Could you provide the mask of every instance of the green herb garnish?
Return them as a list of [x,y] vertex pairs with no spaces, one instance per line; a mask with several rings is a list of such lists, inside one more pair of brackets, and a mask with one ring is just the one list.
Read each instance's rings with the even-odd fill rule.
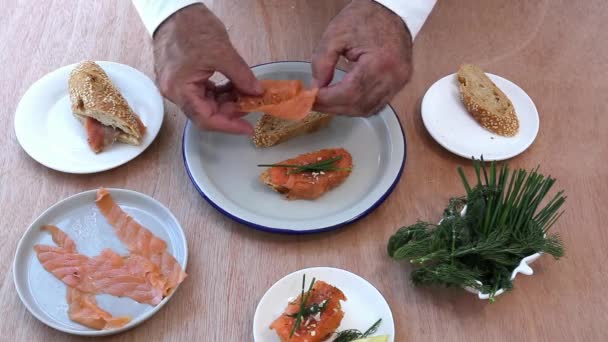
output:
[[290,174],[305,172],[316,172],[339,171],[350,171],[352,168],[340,168],[336,167],[335,163],[342,159],[342,156],[336,157],[313,163],[304,165],[286,164],[260,164],[256,166],[261,167],[279,167],[290,168],[293,169],[287,172]]
[[[328,300],[324,300],[321,304],[315,303],[304,309],[304,312],[302,313],[302,317],[305,318],[312,315],[316,315],[316,314],[324,311],[328,303]],[[293,313],[295,314],[289,314],[286,316],[294,318],[297,317],[298,313]]]
[[300,307],[298,311],[295,315],[286,315],[289,317],[294,317],[295,319],[294,324],[290,333],[289,337],[291,338],[297,329],[300,327],[302,320],[308,316],[307,312],[306,304],[310,296],[312,288],[316,280],[313,276],[313,279],[309,286],[308,290],[305,294],[305,283],[306,277],[304,273],[302,284],[301,294],[300,299],[301,297]]
[[353,341],[359,339],[368,337],[376,332],[381,323],[382,319],[379,319],[367,330],[364,332],[359,331],[361,330],[353,329],[345,330],[340,332],[336,334],[336,338],[332,342],[348,342]]
[[[448,206],[444,211],[443,220],[438,224],[419,222],[408,227],[401,227],[388,241],[388,255],[397,260],[406,260],[418,266],[410,275],[415,285],[439,285],[474,288],[484,293],[489,293],[492,302],[498,289],[512,289],[511,274],[523,258],[538,252],[549,253],[557,259],[564,254],[561,240],[557,234],[548,235],[548,231],[561,215],[560,209],[566,198],[561,190],[548,201],[543,201],[556,180],[538,173],[538,168],[528,171],[521,169],[510,172],[507,164],[503,164],[498,173],[495,161],[491,164],[488,171],[483,160],[473,160],[477,184],[471,187],[460,166],[458,171],[466,192],[466,197],[451,199]],[[460,211],[466,203],[466,213],[462,216]]]

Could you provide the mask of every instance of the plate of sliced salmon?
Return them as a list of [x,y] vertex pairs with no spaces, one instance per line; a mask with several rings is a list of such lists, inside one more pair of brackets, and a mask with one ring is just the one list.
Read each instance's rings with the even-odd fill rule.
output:
[[253,328],[254,342],[310,342],[333,341],[354,341],[354,338],[375,338],[379,341],[394,341],[394,323],[391,310],[381,293],[371,284],[359,276],[345,270],[327,267],[316,267],[296,271],[277,281],[264,295],[259,302],[254,315]]
[[13,267],[15,285],[20,298],[28,310],[40,321],[53,328],[70,334],[93,336],[114,334],[130,329],[141,323],[161,309],[171,298],[182,282],[186,280],[187,246],[185,236],[179,223],[167,208],[151,197],[129,190],[100,188],[72,196],[54,205],[37,218],[26,231],[18,246]]
[[[308,234],[332,230],[357,221],[373,211],[387,198],[398,183],[406,160],[406,141],[398,116],[389,105],[376,115],[366,118],[333,115],[314,111],[314,100],[318,91],[312,84],[311,64],[304,62],[275,62],[252,67],[253,72],[263,85],[264,93],[260,96],[239,96],[237,101],[242,111],[250,113],[244,118],[255,126],[255,135],[251,137],[233,135],[217,132],[202,132],[188,121],[184,130],[183,141],[184,164],[191,181],[202,197],[221,213],[249,227],[271,232],[293,234]],[[345,75],[344,71],[336,70],[333,82],[339,82]]]

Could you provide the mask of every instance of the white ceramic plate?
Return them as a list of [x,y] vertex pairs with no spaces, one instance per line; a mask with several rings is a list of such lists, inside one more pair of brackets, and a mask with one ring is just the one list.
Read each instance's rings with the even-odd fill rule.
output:
[[[72,334],[94,336],[114,334],[130,329],[141,323],[161,309],[170,299],[177,289],[156,306],[138,303],[131,299],[102,294],[97,296],[98,306],[116,316],[130,316],[133,320],[122,328],[111,330],[92,330],[68,319],[66,297],[66,286],[42,267],[33,249],[34,244],[43,244],[54,245],[49,233],[41,231],[40,227],[45,224],[53,224],[63,230],[75,241],[79,253],[91,256],[97,255],[105,248],[110,248],[120,254],[129,253],[95,205],[96,189],[77,194],[59,202],[48,209],[29,226],[18,245],[13,267],[14,280],[18,295],[28,310],[43,323],[58,330]],[[134,191],[118,189],[109,189],[114,200],[131,216],[167,243],[168,249],[185,271],[187,262],[187,243],[180,224],[168,209],[152,198]]]
[[15,116],[15,130],[18,141],[28,155],[38,162],[52,169],[68,173],[83,174],[104,171],[124,164],[141,154],[152,142],[157,135],[162,124],[164,113],[163,100],[153,81],[139,71],[127,65],[103,61],[97,63],[101,66],[126,99],[131,107],[140,117],[147,129],[143,139],[139,146],[116,143],[100,154],[96,154],[89,148],[84,127],[74,116],[71,110],[68,89],[69,74],[76,64],[65,66],[46,75],[32,85],[26,92],[18,104]]
[[274,284],[264,295],[257,306],[253,322],[253,333],[255,342],[281,342],[274,331],[269,329],[271,323],[282,314],[288,303],[289,298],[295,297],[301,292],[302,278],[306,273],[306,283],[309,284],[314,276],[318,280],[322,280],[340,289],[347,296],[347,301],[342,302],[342,308],[345,314],[338,331],[353,329],[364,331],[381,317],[382,321],[378,331],[373,335],[390,335],[389,341],[393,342],[395,333],[392,313],[385,299],[377,289],[364,279],[345,270],[327,267],[319,267],[300,270],[286,276]]
[[[362,118],[336,117],[328,127],[312,134],[301,136],[270,148],[256,148],[248,137],[209,132],[200,132],[189,121],[185,128],[183,142],[184,161],[188,174],[199,193],[221,212],[241,223],[262,230],[286,233],[311,233],[333,229],[361,218],[376,208],[390,193],[399,180],[405,161],[405,137],[395,112],[388,105],[381,113],[368,119]],[[289,201],[259,182],[259,175],[265,170],[255,165],[275,163],[304,153],[332,147],[344,147],[352,154],[354,166],[352,173],[342,185],[313,201]],[[253,71],[259,79],[302,79],[307,85],[311,80],[310,64],[305,62],[277,62],[254,67]],[[255,113],[246,117],[254,124],[261,114]],[[336,71],[335,82],[343,77],[344,72]]]
[[421,112],[424,125],[432,137],[442,146],[451,152],[467,159],[474,157],[478,159],[482,156],[486,161],[501,160],[511,158],[523,152],[532,144],[536,137],[539,129],[539,116],[536,108],[530,97],[517,85],[499,76],[487,74],[490,79],[509,97],[513,104],[520,123],[519,133],[513,137],[503,137],[493,133],[479,125],[467,111],[460,99],[456,74],[452,74],[441,79],[431,86],[425,94],[421,104]]

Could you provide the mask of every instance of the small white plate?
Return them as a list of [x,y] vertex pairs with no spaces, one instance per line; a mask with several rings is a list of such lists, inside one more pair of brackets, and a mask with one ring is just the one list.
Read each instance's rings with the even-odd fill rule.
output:
[[443,147],[455,154],[468,159],[472,157],[480,159],[483,154],[484,160],[491,161],[511,158],[523,152],[532,144],[536,137],[539,129],[539,116],[532,99],[519,87],[505,78],[487,73],[488,77],[509,97],[513,104],[520,123],[519,132],[513,137],[503,137],[481,127],[467,111],[460,98],[456,73],[449,75],[441,79],[431,86],[425,94],[421,104],[421,112],[424,125],[432,137]]
[[[272,322],[283,313],[288,303],[289,298],[296,297],[301,292],[302,280],[304,273],[306,277],[306,283],[309,284],[313,277],[326,282],[340,289],[347,296],[347,301],[342,302],[342,308],[345,314],[338,331],[353,329],[364,331],[379,319],[383,319],[375,335],[389,335],[389,342],[393,342],[395,333],[392,313],[388,304],[380,292],[372,285],[364,279],[352,273],[341,269],[326,267],[317,267],[297,271],[286,276],[274,284],[264,295],[257,306],[253,322],[253,328],[254,342],[280,342],[276,333],[269,328]],[[332,341],[331,337],[328,341]]]
[[18,141],[28,155],[38,162],[52,169],[68,173],[81,174],[93,173],[108,170],[126,163],[141,154],[153,141],[161,128],[164,114],[163,100],[154,82],[141,72],[129,66],[117,63],[101,61],[97,62],[104,70],[126,99],[131,107],[140,117],[147,129],[140,146],[134,146],[121,143],[116,143],[97,155],[89,148],[84,127],[74,116],[71,110],[68,89],[69,74],[76,64],[65,66],[46,75],[32,85],[26,92],[18,104],[15,116],[15,130]]
[[[239,222],[254,228],[267,231],[285,233],[313,233],[337,228],[361,218],[372,211],[384,201],[395,187],[401,175],[406,157],[405,137],[395,112],[388,106],[377,115],[370,118],[335,117],[329,126],[312,134],[301,136],[269,148],[256,148],[248,137],[211,132],[202,132],[189,122],[184,129],[183,148],[184,160],[187,171],[193,183],[201,195],[213,206],[221,212]],[[255,165],[275,163],[307,152],[342,146],[352,154],[354,166],[351,174],[343,184],[313,201],[300,200],[289,201],[260,182],[258,177],[265,169]],[[254,67],[253,72],[259,79],[299,79],[308,85],[311,80],[311,65],[305,62],[275,62]],[[261,114],[255,113],[246,118],[254,125]],[[334,81],[341,79],[345,73],[337,69]]]
[[[141,304],[129,298],[120,298],[104,294],[96,296],[100,307],[115,316],[130,316],[132,321],[120,329],[106,330],[95,330],[85,327],[70,320],[67,313],[66,286],[42,267],[32,247],[36,244],[54,245],[50,233],[39,230],[41,226],[47,224],[55,225],[68,234],[75,242],[79,253],[91,256],[97,255],[105,248],[110,248],[120,254],[128,254],[128,251],[120,241],[95,204],[96,190],[90,190],[72,196],[57,203],[48,209],[29,226],[18,245],[13,265],[14,281],[18,295],[26,307],[35,317],[48,326],[67,333],[79,335],[96,336],[115,334],[137,326],[161,309],[170,299],[177,289],[156,306]],[[108,189],[115,201],[131,216],[167,243],[168,249],[185,271],[187,262],[187,245],[184,233],[178,221],[168,209],[152,198],[134,191],[118,189]]]

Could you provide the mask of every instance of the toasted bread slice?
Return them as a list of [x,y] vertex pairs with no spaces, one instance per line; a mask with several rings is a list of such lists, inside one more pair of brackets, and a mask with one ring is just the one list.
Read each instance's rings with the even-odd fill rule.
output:
[[[348,151],[343,148],[327,148],[316,151],[302,154],[295,157],[281,161],[275,164],[265,165],[271,167],[260,175],[260,181],[278,193],[286,195],[286,199],[302,199],[313,200],[323,195],[329,191],[341,185],[351,173],[353,166],[352,156]],[[326,161],[332,159],[336,160],[324,170],[316,172],[307,171],[291,173],[293,169],[280,166],[285,164],[298,165],[309,165]]]
[[254,135],[252,139],[253,143],[258,147],[270,147],[278,144],[297,136],[308,134],[327,126],[332,121],[332,115],[312,111],[303,119],[297,122],[277,118],[267,114],[264,114],[257,123],[254,129]]
[[[101,67],[92,61],[82,61],[70,74],[68,85],[72,112],[83,124],[88,116],[98,121],[104,126],[111,127],[117,130],[116,140],[125,143],[135,145],[139,144],[145,132],[145,127],[137,114],[133,112],[126,100]],[[97,152],[103,150],[104,146],[92,148]]]
[[265,171],[260,175],[260,181],[275,191],[281,194],[288,192],[288,189],[282,186],[273,183],[271,179],[270,173],[270,169],[269,169]]
[[468,111],[476,120],[480,124],[487,129],[497,134],[508,137],[516,135],[519,129],[519,122],[512,103],[508,97],[494,84],[480,68],[474,65],[466,64],[461,66],[458,72],[458,79],[461,98]]

